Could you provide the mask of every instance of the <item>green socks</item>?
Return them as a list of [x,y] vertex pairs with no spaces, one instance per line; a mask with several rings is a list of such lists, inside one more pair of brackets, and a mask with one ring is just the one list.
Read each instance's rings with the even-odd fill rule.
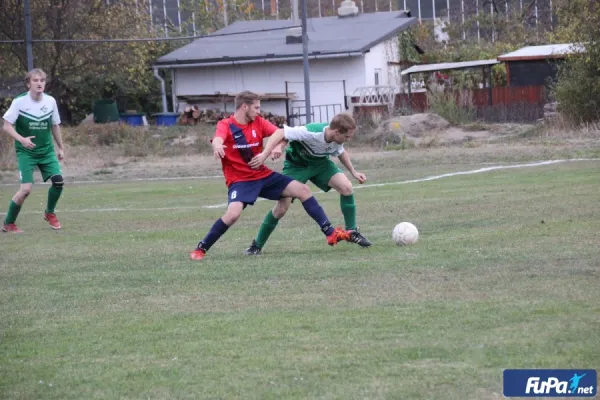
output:
[[356,220],[356,208],[353,194],[346,196],[340,195],[340,207],[343,214],[346,229],[354,229],[357,227]]
[[[346,229],[356,229],[356,208],[353,194],[348,196],[344,196],[340,195],[340,205],[343,215],[346,227]],[[276,228],[279,220],[274,217],[271,210],[269,211],[264,220],[261,226],[256,239],[256,245],[262,249],[272,233]]]
[[48,194],[48,198],[47,207],[45,212],[48,213],[54,213],[57,202],[61,194],[63,189],[62,187],[59,188],[52,186],[49,189]]
[[270,235],[274,231],[278,224],[279,220],[274,217],[271,210],[269,211],[264,220],[261,226],[256,239],[256,244],[261,248],[263,248]]
[[6,225],[15,223],[16,220],[18,215],[21,208],[21,206],[17,204],[13,201],[11,201],[9,207],[8,212],[5,218],[4,223]]
[[[45,211],[47,213],[54,213],[56,205],[60,196],[62,192],[62,187],[58,188],[51,185],[48,192],[48,198],[47,207]],[[21,205],[19,205],[11,200],[7,214],[4,220],[4,224],[13,224],[16,220],[19,213],[21,209]]]

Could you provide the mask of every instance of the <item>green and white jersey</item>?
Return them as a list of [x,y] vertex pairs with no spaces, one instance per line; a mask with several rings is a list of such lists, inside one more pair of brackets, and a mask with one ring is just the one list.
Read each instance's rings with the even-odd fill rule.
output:
[[286,159],[295,164],[302,165],[308,165],[328,160],[330,156],[340,156],[344,151],[343,145],[333,142],[329,143],[325,141],[325,129],[329,125],[325,123],[311,123],[304,126],[294,127],[284,126],[284,138],[289,141],[289,145],[286,151]]
[[16,97],[12,102],[10,107],[3,116],[4,120],[14,125],[15,129],[21,136],[25,137],[34,136],[31,140],[36,146],[32,149],[28,149],[24,147],[18,142],[15,143],[16,152],[37,156],[45,155],[54,151],[52,139],[52,125],[57,125],[61,123],[56,102],[52,96],[43,93],[40,101],[36,101],[32,99],[28,91]]

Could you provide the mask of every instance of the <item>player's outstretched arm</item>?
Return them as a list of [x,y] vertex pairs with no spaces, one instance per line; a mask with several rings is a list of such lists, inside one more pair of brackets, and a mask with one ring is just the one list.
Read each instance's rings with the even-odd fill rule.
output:
[[284,149],[287,145],[290,142],[284,138],[280,143],[276,145],[271,154],[272,159],[275,160],[279,159],[283,153]]
[[367,179],[365,174],[356,171],[353,166],[351,162],[350,157],[347,151],[345,151],[340,155],[337,157],[344,166],[360,184],[364,183]]
[[212,141],[211,146],[212,144],[214,158],[218,160],[225,157],[225,152],[224,148],[228,146],[223,145],[224,141],[222,137],[216,136]]
[[284,139],[284,129],[277,129],[269,138],[262,152],[254,157],[249,163],[249,166],[254,169],[259,168],[265,161],[271,153],[276,146]]

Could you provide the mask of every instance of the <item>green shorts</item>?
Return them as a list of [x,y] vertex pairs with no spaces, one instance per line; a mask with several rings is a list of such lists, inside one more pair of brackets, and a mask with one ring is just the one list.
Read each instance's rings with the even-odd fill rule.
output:
[[282,173],[302,183],[310,181],[316,185],[320,189],[324,192],[328,192],[331,188],[329,184],[330,179],[337,173],[343,173],[341,169],[334,163],[330,160],[325,160],[322,162],[305,166],[301,166],[294,164],[287,160],[285,160]]
[[34,171],[37,166],[41,173],[44,182],[48,180],[51,176],[62,174],[61,167],[55,154],[51,153],[43,155],[35,156],[19,152],[17,152],[17,160],[21,183],[34,183]]

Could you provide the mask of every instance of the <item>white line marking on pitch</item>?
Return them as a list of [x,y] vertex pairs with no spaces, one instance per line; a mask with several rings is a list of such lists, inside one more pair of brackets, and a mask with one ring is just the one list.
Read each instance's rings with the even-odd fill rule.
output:
[[[549,165],[567,162],[588,161],[600,161],[600,159],[565,159],[563,160],[550,160],[524,164],[493,166],[472,170],[449,173],[417,179],[394,182],[387,182],[375,184],[361,185],[354,186],[354,189],[358,189],[378,187],[424,182],[463,175],[469,175],[505,169],[523,168]],[[192,206],[164,207],[150,208],[101,208],[70,210],[57,210],[57,212],[64,213],[103,212],[145,211],[164,211],[191,210],[203,208],[208,209],[223,208],[227,207],[228,203],[221,203],[212,205]],[[24,213],[29,214],[37,214],[38,212],[29,211]],[[318,191],[313,194],[320,194],[325,193],[322,191]],[[256,201],[264,201],[265,199],[260,198]],[[0,213],[1,216],[7,213]]]
[[[107,180],[96,180],[74,181],[66,181],[66,184],[77,184],[100,183],[110,183],[114,184],[130,182],[151,181],[185,180],[208,179],[212,179],[223,178],[223,175],[211,175],[207,176],[198,176],[176,177],[169,177],[147,178],[139,178]],[[19,186],[19,183],[2,183],[0,186]],[[39,185],[49,185],[51,182],[40,182]]]

